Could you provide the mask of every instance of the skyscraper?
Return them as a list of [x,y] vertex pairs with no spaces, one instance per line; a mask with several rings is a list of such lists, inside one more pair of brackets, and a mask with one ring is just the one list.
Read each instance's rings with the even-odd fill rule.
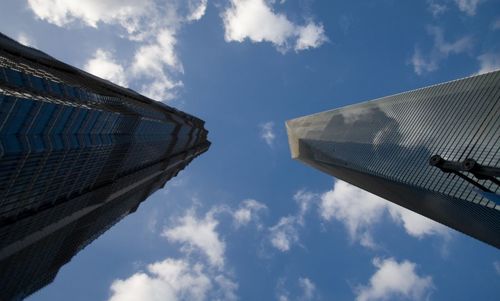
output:
[[500,154],[500,70],[395,95],[291,120],[286,123],[292,157],[322,171],[487,243],[500,249],[500,204],[499,200]]
[[51,282],[61,266],[69,261],[74,255],[125,216],[135,211],[146,198],[165,184],[196,157],[208,149],[207,133],[202,120],[150,99],[131,90],[118,86],[63,63],[39,51],[22,45],[0,34],[0,300],[19,300]]

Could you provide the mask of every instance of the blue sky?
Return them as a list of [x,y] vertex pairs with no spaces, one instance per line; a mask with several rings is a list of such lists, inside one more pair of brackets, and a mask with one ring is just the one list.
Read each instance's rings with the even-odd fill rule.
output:
[[284,123],[288,119],[500,68],[500,4],[498,0],[389,0],[367,1],[285,0],[88,0],[3,0],[0,12],[0,28],[3,33],[42,50],[61,60],[184,110],[205,120],[212,146],[209,151],[194,161],[162,190],[157,192],[134,213],[123,220],[82,251],[61,270],[53,283],[31,296],[28,300],[280,300],[497,300],[500,293],[500,253],[492,247],[387,202],[290,159]]

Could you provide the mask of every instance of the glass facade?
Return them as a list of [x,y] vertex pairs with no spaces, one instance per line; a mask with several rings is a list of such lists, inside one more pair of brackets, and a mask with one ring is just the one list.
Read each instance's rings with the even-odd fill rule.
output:
[[[288,121],[287,126],[292,156],[312,166],[381,196],[387,199],[500,248],[500,205],[498,201],[500,192],[499,182],[500,154],[500,71],[484,74],[407,92]],[[438,155],[454,169],[442,169],[428,163],[432,155]],[[478,170],[488,170],[485,175],[460,167],[467,158],[477,162]],[[390,187],[383,189],[372,186],[376,181]]]
[[37,50],[23,46],[0,34],[0,300],[20,300],[52,281],[60,267],[71,259],[76,253],[125,216],[134,211],[148,196],[161,187],[195,158],[208,149],[207,133],[202,120],[145,97],[131,90],[120,87],[65,64]]

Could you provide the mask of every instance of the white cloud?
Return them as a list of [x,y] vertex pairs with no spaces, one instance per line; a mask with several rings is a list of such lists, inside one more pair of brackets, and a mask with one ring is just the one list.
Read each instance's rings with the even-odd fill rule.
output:
[[437,65],[437,60],[433,59],[426,59],[422,54],[420,49],[416,47],[414,51],[414,53],[411,59],[411,63],[413,66],[415,74],[416,72],[419,76],[426,72],[431,72],[436,70],[438,66]]
[[179,224],[171,228],[166,228],[161,235],[165,237],[170,241],[184,244],[183,250],[190,252],[193,249],[197,249],[206,255],[211,265],[222,268],[224,264],[225,243],[219,237],[219,235],[216,229],[218,222],[213,216],[213,212],[208,212],[203,219],[198,219],[193,210],[191,209],[184,216],[179,219]]
[[253,220],[258,220],[258,215],[260,211],[267,210],[267,206],[257,201],[252,199],[248,199],[243,201],[237,210],[233,212],[233,217],[236,227],[245,226]]
[[500,17],[498,18],[492,22],[491,27],[493,30],[497,30],[500,29]]
[[419,75],[437,70],[440,62],[445,59],[451,54],[457,54],[462,53],[470,49],[472,45],[472,39],[468,36],[460,38],[452,42],[447,42],[444,38],[444,34],[441,28],[433,26],[429,26],[427,29],[429,34],[433,37],[434,41],[433,46],[429,54],[425,56],[422,54],[420,49],[417,46],[411,59],[411,63],[413,66],[415,72]]
[[286,278],[283,277],[278,279],[275,290],[275,293],[278,301],[289,301],[289,294],[290,294],[286,287]]
[[139,300],[158,301],[183,301],[224,300],[233,301],[238,300],[236,293],[239,285],[222,273],[216,273],[212,270],[206,269],[204,265],[200,263],[191,263],[185,259],[177,259],[167,258],[167,259],[148,265],[146,272],[138,272],[125,279],[118,279],[113,282],[110,288],[111,295],[108,301],[135,301]]
[[448,228],[436,222],[365,191],[345,182],[336,180],[333,189],[321,195],[320,214],[323,219],[328,221],[335,219],[341,222],[346,226],[351,240],[357,241],[363,246],[372,248],[376,247],[371,231],[374,225],[382,221],[385,214],[389,213],[393,220],[403,225],[407,233],[412,236],[419,238],[429,235],[439,235],[447,238],[450,233]]
[[[455,3],[460,11],[470,16],[475,15],[478,6],[482,0],[454,0]],[[445,12],[449,8],[443,3],[439,3],[439,1],[433,0],[428,0],[428,8],[435,18]]]
[[399,223],[402,223],[407,233],[413,237],[422,238],[427,235],[439,235],[446,238],[451,234],[449,228],[426,217],[402,207],[392,203],[388,203],[388,209],[390,214],[395,221]]
[[163,74],[163,70],[162,66],[165,65],[177,71],[183,72],[183,68],[177,57],[174,49],[176,42],[175,33],[168,29],[163,29],[158,34],[155,41],[151,44],[145,45],[139,48],[135,55],[132,67],[133,72],[137,74],[149,74],[153,77]]
[[380,220],[386,208],[385,201],[379,197],[358,188],[343,181],[336,181],[334,185],[334,189],[324,193],[321,197],[320,214],[323,219],[330,220],[334,218],[342,222],[346,227],[352,240],[358,240],[362,245],[373,248],[374,244],[370,232],[371,226]]
[[304,223],[304,217],[314,203],[316,199],[318,196],[315,194],[302,189],[298,191],[294,194],[293,198],[299,205],[299,212],[297,216],[297,220],[299,224],[303,225]]
[[111,52],[101,49],[97,49],[93,57],[88,61],[83,69],[92,74],[97,76],[108,80],[118,85],[127,86],[128,82],[123,66],[116,62]]
[[437,3],[436,0],[428,0],[427,2],[428,4],[428,8],[434,17],[437,17],[443,13],[447,10],[447,6],[445,4]]
[[500,261],[494,261],[493,264],[495,270],[498,275],[500,275]]
[[[129,63],[123,66],[121,78],[118,77],[116,62],[111,61],[112,65],[108,64],[103,67],[94,64],[92,68],[108,76],[112,75],[112,80],[124,82],[125,77],[132,88],[137,89],[147,96],[156,100],[167,101],[176,97],[178,89],[182,86],[182,81],[177,79],[184,71],[176,52],[177,34],[181,27],[192,21],[198,20],[204,15],[208,0],[193,0],[185,2],[181,1],[167,0],[160,2],[152,0],[111,0],[107,1],[95,0],[80,1],[64,0],[28,0],[29,6],[38,18],[61,27],[67,27],[79,20],[81,25],[97,28],[104,24],[115,27],[117,37],[127,38],[135,52],[133,58],[123,59]],[[87,64],[91,64],[96,59],[95,55]],[[183,15],[181,11],[187,11],[187,15]],[[98,49],[96,53],[103,50]]]
[[141,89],[141,93],[150,98],[159,101],[166,101],[174,99],[177,95],[175,88],[184,86],[181,81],[173,82],[166,76],[164,77],[162,76],[147,84],[144,84]]
[[48,22],[62,27],[78,20],[80,20],[85,24],[92,27],[97,28],[99,23],[113,24],[117,24],[126,29],[128,33],[132,34],[137,32],[140,24],[151,9],[153,4],[150,0],[109,0],[105,1],[97,0],[75,1],[69,0],[28,0],[29,5],[37,17]]
[[296,218],[293,216],[287,216],[280,219],[278,223],[270,228],[270,241],[273,247],[283,252],[290,250],[291,246],[296,243],[297,243],[299,239],[298,232],[296,228]]
[[283,252],[290,250],[293,245],[299,243],[299,229],[305,226],[305,216],[314,203],[316,202],[318,195],[302,189],[298,191],[294,194],[293,198],[300,208],[296,214],[280,218],[277,224],[269,228],[270,234],[269,239],[272,246],[277,249]]
[[37,45],[36,44],[33,38],[27,34],[23,32],[20,32],[17,37],[17,41],[22,44],[29,47],[33,47]]
[[318,47],[322,45],[327,39],[322,25],[310,22],[304,26],[300,26],[293,23],[283,14],[275,13],[271,6],[272,2],[267,2],[264,0],[231,0],[231,4],[222,15],[225,28],[225,38],[228,42],[232,41],[243,42],[246,38],[253,42],[270,42],[281,51],[285,51],[289,49],[292,43],[296,51]]
[[214,278],[214,279],[216,283],[217,283],[219,287],[219,291],[217,295],[220,297],[217,300],[231,301],[238,300],[238,295],[237,297],[236,292],[238,288],[238,284],[236,283],[232,280],[223,275],[219,275]]
[[177,42],[174,31],[167,29],[163,29],[156,35],[156,40],[146,45],[141,46],[136,52],[131,68],[132,74],[137,78],[139,77],[148,78],[152,81],[142,87],[142,92],[152,99],[161,100],[167,100],[172,98],[176,95],[171,93],[173,89],[182,86],[182,82],[171,79],[170,73],[175,72],[184,73],[183,67],[178,58],[175,51],[175,46]]
[[289,21],[285,15],[281,14],[275,14],[264,0],[231,0],[231,6],[225,12],[223,16],[225,28],[225,37],[227,41],[236,41],[241,42],[248,38],[255,42],[269,41],[278,46],[284,46],[286,42],[294,33],[294,25]]
[[298,291],[291,296],[289,289],[287,287],[287,279],[284,277],[278,279],[275,291],[276,296],[279,301],[289,301],[293,300],[300,301],[310,301],[318,297],[317,289],[315,284],[309,278],[305,277],[299,277],[297,281],[298,285]]
[[[203,218],[198,218],[195,214],[193,208],[187,211],[185,215],[178,219],[176,225],[164,229],[162,236],[173,242],[180,242],[183,255],[180,259],[169,258],[147,265],[144,271],[137,272],[125,279],[116,279],[110,287],[111,295],[108,301],[133,301],[142,300],[161,301],[165,300],[174,301],[183,301],[220,300],[235,301],[239,299],[237,293],[239,285],[233,278],[232,273],[226,270],[224,257],[225,243],[220,239],[216,229],[218,222],[213,216],[217,213],[225,212],[226,206],[216,206],[206,213]],[[193,250],[201,251],[205,256],[198,258],[190,256]]]
[[147,272],[139,272],[124,280],[115,280],[111,286],[111,296],[109,301],[126,301],[147,300],[152,301],[175,300],[205,300],[207,293],[212,287],[212,283],[210,279],[203,270],[203,266],[199,264],[192,265],[183,260],[175,260],[169,258],[163,261],[154,263],[147,266]]
[[400,299],[423,300],[427,298],[433,289],[433,282],[431,276],[419,276],[416,272],[416,264],[406,260],[399,263],[392,258],[382,260],[375,257],[373,263],[377,270],[370,280],[368,285],[358,287],[356,301],[382,300],[386,300],[390,298]]
[[479,0],[454,0],[460,11],[461,11],[471,16],[475,15],[477,7],[481,1]]
[[190,13],[187,17],[188,22],[189,21],[200,20],[205,14],[207,8],[208,0],[189,0],[188,2],[188,6]]
[[428,28],[428,32],[434,37],[434,43],[437,50],[441,53],[445,55],[461,53],[469,49],[472,45],[472,41],[470,37],[464,37],[460,38],[453,42],[447,42],[444,38],[444,34],[443,30],[439,27],[434,27],[432,26]]
[[307,301],[312,300],[316,294],[316,285],[308,278],[306,277],[302,278],[303,277],[299,278],[299,286],[301,287],[302,291],[302,296],[299,300]]
[[480,68],[478,72],[475,74],[481,74],[493,71],[500,69],[500,54],[488,53],[487,53],[480,55],[478,58],[480,64]]
[[325,35],[324,29],[322,24],[318,25],[313,23],[310,23],[305,26],[297,27],[298,33],[298,38],[295,45],[295,51],[305,50],[311,48],[318,48],[329,39]]
[[274,144],[274,141],[276,137],[274,131],[274,122],[267,122],[265,123],[260,125],[260,136],[271,148]]
[[155,209],[151,211],[147,219],[146,228],[150,233],[156,234],[158,223],[158,215],[159,213],[157,209]]

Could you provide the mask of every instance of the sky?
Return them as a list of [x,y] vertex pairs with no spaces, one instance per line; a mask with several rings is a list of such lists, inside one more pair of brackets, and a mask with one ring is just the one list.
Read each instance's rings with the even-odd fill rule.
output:
[[37,48],[63,61],[197,116],[205,121],[212,144],[208,152],[197,158],[162,190],[157,191],[133,213],[105,233],[61,268],[54,282],[26,300],[92,300],[115,301],[154,300],[357,300],[497,300],[500,293],[500,253],[497,249],[395,205],[291,159],[284,123],[289,119],[493,70],[500,68],[500,0],[389,0],[367,1],[298,0],[3,0],[0,15],[0,31],[22,43]]

